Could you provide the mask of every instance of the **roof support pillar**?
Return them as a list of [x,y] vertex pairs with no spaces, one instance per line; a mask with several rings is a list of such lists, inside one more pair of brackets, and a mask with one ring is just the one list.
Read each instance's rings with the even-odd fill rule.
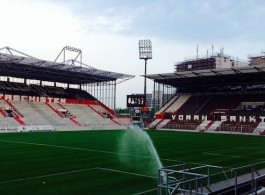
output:
[[154,80],[153,93],[153,108],[155,112],[155,80]]
[[114,82],[114,94],[113,92],[114,98],[113,99],[114,103],[113,110],[117,109],[116,108],[116,79]]

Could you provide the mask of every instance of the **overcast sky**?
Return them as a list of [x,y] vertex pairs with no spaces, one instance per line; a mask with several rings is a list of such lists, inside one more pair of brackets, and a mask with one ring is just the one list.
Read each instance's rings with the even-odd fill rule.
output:
[[[265,24],[264,20],[265,12],[265,2],[261,0],[129,0],[34,0],[0,0],[0,47],[8,46],[38,58],[54,61],[63,47],[67,45],[79,48],[83,51],[83,62],[95,68],[128,74],[135,75],[136,77],[117,86],[117,107],[125,107],[126,94],[143,93],[144,78],[139,75],[144,75],[144,61],[139,60],[138,49],[138,41],[142,39],[151,39],[153,47],[153,59],[148,61],[147,74],[173,72],[175,63],[187,57],[195,56],[197,43],[199,47],[199,54],[202,55],[214,45],[214,52],[220,51],[220,48],[224,47],[224,53],[245,60],[249,54],[259,54],[265,50]],[[153,89],[153,81],[147,80],[147,92],[151,93]]]

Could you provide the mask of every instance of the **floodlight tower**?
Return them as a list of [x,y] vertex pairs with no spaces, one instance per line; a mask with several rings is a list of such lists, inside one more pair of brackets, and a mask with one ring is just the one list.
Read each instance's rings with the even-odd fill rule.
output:
[[139,59],[144,59],[145,61],[145,70],[144,87],[144,95],[146,99],[146,81],[147,65],[147,61],[148,59],[152,59],[152,44],[150,40],[148,39],[146,40],[139,40]]

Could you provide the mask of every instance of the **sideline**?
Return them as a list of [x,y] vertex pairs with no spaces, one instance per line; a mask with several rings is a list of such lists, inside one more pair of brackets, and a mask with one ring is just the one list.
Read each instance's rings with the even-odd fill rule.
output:
[[134,195],[139,195],[144,194],[148,192],[151,192],[159,189],[155,188],[153,189],[152,189],[145,191],[133,194]]
[[116,172],[120,173],[133,175],[137,176],[146,177],[154,179],[157,179],[157,177],[146,175],[135,173],[124,171],[113,169],[101,167],[97,167],[98,169],[107,171]]
[[43,175],[31,177],[17,179],[2,181],[0,181],[0,184],[10,183],[23,181],[36,179],[48,177],[62,175],[64,175],[76,173],[90,171],[95,170],[99,170],[115,172],[137,176],[150,178],[153,179],[157,179],[156,177],[147,175],[141,174],[130,172],[124,171],[113,169],[101,167],[93,167],[95,168],[79,169],[81,170],[69,171],[56,173]]
[[111,152],[111,151],[98,150],[86,148],[73,147],[57,145],[48,144],[44,144],[31,142],[24,142],[16,141],[4,140],[0,140],[2,142],[12,143],[21,144],[32,145],[41,146],[50,147],[66,149],[74,150],[87,151],[92,152],[96,152],[110,154],[114,154],[130,156],[140,157],[148,159],[153,159],[153,158],[145,156],[137,155],[128,154],[124,153]]
[[93,170],[98,169],[97,167],[95,168],[91,168],[83,169],[72,171],[63,172],[51,174],[43,175],[32,177],[23,178],[19,179],[9,180],[4,181],[0,181],[0,184],[8,183],[17,182],[29,180],[42,178],[54,176],[63,175],[75,173],[89,171]]

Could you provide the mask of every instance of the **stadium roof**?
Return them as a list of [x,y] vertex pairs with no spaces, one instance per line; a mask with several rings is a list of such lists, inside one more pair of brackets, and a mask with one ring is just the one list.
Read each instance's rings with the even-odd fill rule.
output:
[[[66,83],[75,84],[82,84],[99,82],[103,82],[116,81],[116,83],[120,83],[125,81],[134,77],[133,75],[119,73],[97,69],[82,63],[72,60],[62,63],[54,62],[46,60],[42,60],[28,55],[13,49],[9,47],[0,48],[0,76],[8,76],[13,77],[40,80],[45,81]],[[1,50],[5,50],[9,52],[1,53]],[[20,55],[15,55],[12,53],[17,53]]]
[[265,64],[260,65],[248,66],[243,67],[239,67],[219,69],[213,69],[201,70],[189,71],[169,73],[158,74],[154,74],[146,75],[146,77],[158,83],[168,85],[175,87],[192,86],[196,86],[229,85],[246,85],[265,84]]

